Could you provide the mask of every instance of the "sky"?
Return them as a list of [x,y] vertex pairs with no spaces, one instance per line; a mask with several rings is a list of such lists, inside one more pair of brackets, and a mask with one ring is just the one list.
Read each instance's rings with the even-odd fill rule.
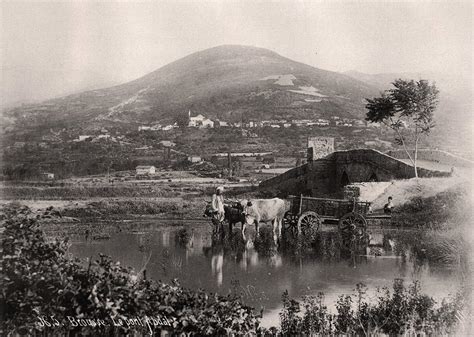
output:
[[278,2],[206,2],[202,1],[184,2],[51,2],[5,2],[1,3],[0,43],[1,47],[1,92],[3,105],[23,101],[45,99],[83,90],[103,87],[126,82],[142,76],[191,53],[224,44],[250,45],[270,49],[286,57],[323,69],[337,71],[355,70],[368,73],[399,72],[437,72],[472,76],[472,6],[470,2],[456,3],[406,2],[349,2],[345,1],[325,2],[282,1]]

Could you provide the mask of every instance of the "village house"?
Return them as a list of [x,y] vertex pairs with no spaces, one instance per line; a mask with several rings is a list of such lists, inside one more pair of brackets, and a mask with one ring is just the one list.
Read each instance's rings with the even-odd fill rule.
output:
[[79,135],[78,140],[79,141],[83,141],[88,139],[92,137],[91,135]]
[[[314,122],[314,121],[307,119],[305,119],[299,120],[296,119],[291,121],[292,124],[298,126],[303,126],[314,125]],[[312,122],[313,124],[311,124]]]
[[213,128],[214,126],[214,121],[210,120],[212,119],[205,118],[202,122],[201,128]]
[[163,131],[169,131],[176,128],[178,128],[180,127],[176,124],[178,123],[175,123],[171,125],[167,125],[162,128]]
[[316,125],[321,126],[329,126],[330,123],[329,120],[323,119],[318,119],[316,123]]
[[219,127],[228,127],[230,126],[228,122],[224,121],[217,120],[214,124],[214,126]]
[[253,132],[249,131],[251,130],[241,129],[241,132],[242,136],[250,138],[256,138],[259,136]]
[[366,124],[369,128],[370,127],[378,128],[382,126],[382,124],[377,122],[371,122],[367,121]]
[[136,150],[148,150],[153,148],[150,146],[144,145],[144,146],[133,148]]
[[[230,156],[233,157],[260,157],[269,156],[273,155],[273,152],[232,152],[234,153],[230,153]],[[215,153],[217,154],[213,154],[212,157],[227,157],[229,156],[229,153]]]
[[188,125],[190,127],[198,127],[202,125],[202,122],[205,118],[206,117],[201,114],[200,114],[196,116],[189,116],[189,120]]
[[42,172],[41,174],[41,178],[44,180],[54,180],[55,176],[54,173],[46,172]]
[[214,128],[214,122],[208,118],[201,114],[200,114],[196,116],[191,116],[191,112],[189,110],[188,114],[189,118],[188,127],[210,128]]
[[143,166],[137,166],[136,169],[136,174],[138,175],[155,174],[156,170],[155,166],[145,166],[141,165]]
[[139,126],[138,129],[138,131],[142,131],[151,130],[151,126]]
[[342,126],[349,127],[353,126],[351,122],[347,120],[336,120],[336,126]]
[[173,142],[169,140],[163,140],[159,142],[159,144],[165,147],[173,147],[177,145]]
[[191,155],[193,156],[188,156],[187,160],[192,163],[197,163],[202,162],[202,158],[199,156]]

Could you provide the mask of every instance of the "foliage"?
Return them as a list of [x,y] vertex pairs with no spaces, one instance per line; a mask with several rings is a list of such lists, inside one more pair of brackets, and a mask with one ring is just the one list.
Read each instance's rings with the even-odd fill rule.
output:
[[175,121],[180,128],[184,128],[188,127],[189,121],[190,121],[189,117],[188,112],[180,112],[176,115],[175,120]]
[[320,294],[316,297],[303,297],[304,310],[301,309],[301,303],[289,297],[286,291],[283,296],[283,308],[280,314],[281,326],[281,332],[285,335],[366,335],[382,334],[393,335],[412,335],[425,334],[429,335],[452,334],[455,330],[459,322],[458,318],[462,311],[466,301],[460,294],[450,299],[444,299],[440,305],[436,307],[436,302],[430,297],[420,293],[420,285],[416,282],[406,287],[401,279],[395,279],[392,291],[386,288],[378,289],[375,300],[369,300],[366,294],[366,287],[362,284],[358,284],[356,289],[357,295],[340,295],[336,305],[337,314],[330,314],[322,302],[324,294]]
[[472,205],[470,185],[463,184],[448,189],[433,196],[427,197],[416,197],[412,198],[397,208],[392,216],[392,222],[398,226],[405,228],[414,227],[428,229],[432,229],[455,228],[471,222]]
[[[171,325],[164,324],[154,327],[154,331],[167,330],[177,333],[189,333],[200,335],[242,334],[254,331],[258,328],[259,320],[251,308],[243,305],[236,297],[211,295],[201,291],[194,291],[183,288],[178,283],[168,284],[146,280],[132,270],[124,267],[103,255],[96,261],[85,265],[76,259],[72,259],[67,256],[67,241],[63,242],[58,241],[48,242],[38,227],[38,219],[44,216],[51,216],[50,211],[41,216],[36,216],[25,208],[5,208],[1,215],[4,228],[2,247],[1,305],[4,309],[1,326],[1,334],[6,335],[13,332],[34,334],[42,331],[47,334],[69,331],[74,334],[87,334],[100,335],[126,333],[136,329],[142,334],[149,332],[147,326],[114,326],[111,321],[150,317],[166,318]],[[108,325],[91,325],[93,321],[102,320]],[[88,322],[85,326],[74,324],[78,322]]]
[[[437,106],[439,92],[434,83],[432,84],[425,80],[418,81],[397,79],[392,84],[395,88],[383,92],[380,97],[370,99],[366,99],[367,103],[366,107],[367,111],[366,120],[376,123],[383,123],[395,131],[397,135],[396,142],[404,147],[407,154],[415,169],[415,176],[417,176],[416,164],[417,162],[417,150],[421,136],[429,134],[434,125],[433,114]],[[414,149],[413,157],[408,149],[408,145],[413,145]],[[411,140],[409,134],[414,138]]]

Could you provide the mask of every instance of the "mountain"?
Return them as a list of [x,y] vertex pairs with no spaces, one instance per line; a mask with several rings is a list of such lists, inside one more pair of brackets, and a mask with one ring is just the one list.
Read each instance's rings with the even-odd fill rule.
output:
[[301,63],[293,61],[267,49],[245,46],[225,45],[194,53],[133,81],[109,88],[88,91],[36,104],[25,104],[5,112],[6,121],[14,122],[23,129],[30,127],[42,129],[60,127],[71,127],[85,129],[95,128],[115,124],[125,127],[135,128],[137,124],[168,121],[175,121],[179,115],[186,114],[189,110],[196,115],[200,113],[212,118],[227,120],[253,119],[257,120],[277,118],[328,118],[332,116],[364,118],[364,98],[378,95],[378,89],[371,84],[340,73],[323,70]]

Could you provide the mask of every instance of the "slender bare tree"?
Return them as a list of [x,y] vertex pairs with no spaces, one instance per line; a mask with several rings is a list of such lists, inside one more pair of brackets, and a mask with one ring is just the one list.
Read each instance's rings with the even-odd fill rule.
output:
[[[434,126],[433,114],[438,104],[439,91],[436,87],[435,83],[430,84],[428,80],[418,80],[420,81],[396,79],[392,84],[395,88],[384,91],[381,96],[371,99],[366,99],[367,103],[366,107],[367,111],[366,120],[375,123],[382,123],[396,132],[396,136],[395,141],[404,148],[407,155],[415,170],[415,177],[418,177],[417,165],[418,147],[422,136],[428,135]],[[413,150],[409,150],[412,145]]]

